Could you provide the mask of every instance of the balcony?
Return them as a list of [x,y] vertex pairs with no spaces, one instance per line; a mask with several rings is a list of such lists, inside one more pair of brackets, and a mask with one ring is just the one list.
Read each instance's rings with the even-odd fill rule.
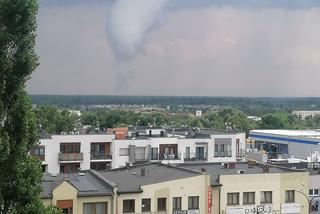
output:
[[201,154],[196,155],[198,154],[196,153],[186,153],[184,156],[184,161],[207,161],[207,153]]
[[71,161],[79,162],[83,161],[83,153],[59,153],[59,159],[60,163],[62,161],[73,162]]
[[159,156],[159,160],[180,160],[180,154],[177,153],[173,154],[164,154],[160,153]]
[[93,160],[110,160],[112,159],[112,155],[111,154],[99,153],[101,154],[97,153],[99,154],[91,154],[91,155],[90,159]]
[[214,157],[217,157],[215,158],[220,157],[232,157],[232,151],[222,151],[218,152],[214,152]]

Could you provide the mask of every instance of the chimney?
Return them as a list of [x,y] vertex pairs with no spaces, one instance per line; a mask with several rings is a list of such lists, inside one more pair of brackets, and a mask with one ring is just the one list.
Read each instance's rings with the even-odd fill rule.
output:
[[145,176],[145,168],[141,168],[141,176]]

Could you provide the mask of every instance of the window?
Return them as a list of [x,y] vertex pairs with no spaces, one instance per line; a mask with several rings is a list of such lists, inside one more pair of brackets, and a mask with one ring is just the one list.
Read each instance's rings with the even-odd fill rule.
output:
[[255,192],[244,192],[243,195],[243,204],[255,204]]
[[84,203],[83,206],[83,214],[107,214],[107,203]]
[[214,157],[219,157],[219,146],[220,145],[216,144],[214,146]]
[[160,211],[166,211],[166,198],[158,198],[157,203],[158,201],[157,206],[157,210]]
[[119,151],[119,156],[128,156],[129,154],[129,149],[127,148],[120,148]]
[[261,202],[262,203],[272,203],[272,191],[262,191],[260,196]]
[[227,205],[239,205],[239,193],[227,193]]
[[199,209],[199,196],[190,196],[192,197],[188,197],[188,209],[191,210],[195,210]]
[[295,191],[293,190],[286,190],[285,193],[285,202],[295,202]]
[[133,199],[129,199],[131,200],[123,200],[123,213],[126,213],[135,212],[135,200]]
[[61,143],[60,146],[60,152],[63,153],[80,153],[80,143]]
[[220,146],[220,151],[223,152],[225,151],[225,147],[224,146],[226,145],[222,144]]
[[319,189],[309,189],[309,196],[319,196]]
[[309,189],[309,196],[313,196],[314,195],[313,190],[314,189]]
[[181,210],[181,197],[173,197],[173,210]]
[[142,212],[150,212],[151,210],[151,199],[142,199]]

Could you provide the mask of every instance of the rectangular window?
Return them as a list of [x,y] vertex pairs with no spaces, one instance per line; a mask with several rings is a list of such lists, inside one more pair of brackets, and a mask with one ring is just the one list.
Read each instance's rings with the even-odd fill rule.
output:
[[243,204],[255,204],[255,192],[244,192],[243,195]]
[[157,206],[157,210],[160,211],[166,211],[166,198],[158,198],[157,203],[158,201]]
[[314,189],[314,195],[318,196],[319,194],[319,189]]
[[227,193],[227,205],[239,205],[239,193]]
[[285,193],[285,202],[295,202],[295,190],[286,190]]
[[260,197],[261,202],[260,200],[260,202],[263,204],[264,203],[272,203],[272,191],[262,191]]
[[123,213],[128,213],[135,212],[135,200],[133,199],[129,199],[131,200],[123,200]]
[[199,209],[199,196],[191,196],[189,197],[188,198],[188,209],[191,210],[195,210]]
[[129,149],[127,148],[120,148],[119,151],[119,156],[128,156],[129,154]]
[[214,146],[214,157],[219,157],[219,146],[220,145],[216,144]]
[[181,197],[173,197],[173,210],[181,210]]
[[107,203],[84,203],[83,206],[83,214],[107,214]]
[[142,212],[150,212],[151,210],[151,199],[147,198],[149,199],[142,199]]
[[314,194],[313,193],[313,189],[309,189],[309,196],[313,196]]

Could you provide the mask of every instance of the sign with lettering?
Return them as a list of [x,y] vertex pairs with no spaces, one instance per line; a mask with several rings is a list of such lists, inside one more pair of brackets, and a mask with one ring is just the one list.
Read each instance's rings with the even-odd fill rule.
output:
[[212,200],[212,189],[210,185],[208,188],[208,214],[211,214]]
[[290,214],[296,213],[300,213],[300,204],[296,203],[288,203],[284,204],[281,204],[281,213],[285,214],[289,213],[287,214],[291,213]]
[[272,205],[257,205],[259,206],[254,205],[250,206],[249,205],[247,206],[241,206],[227,207],[226,210],[226,214],[272,214]]

